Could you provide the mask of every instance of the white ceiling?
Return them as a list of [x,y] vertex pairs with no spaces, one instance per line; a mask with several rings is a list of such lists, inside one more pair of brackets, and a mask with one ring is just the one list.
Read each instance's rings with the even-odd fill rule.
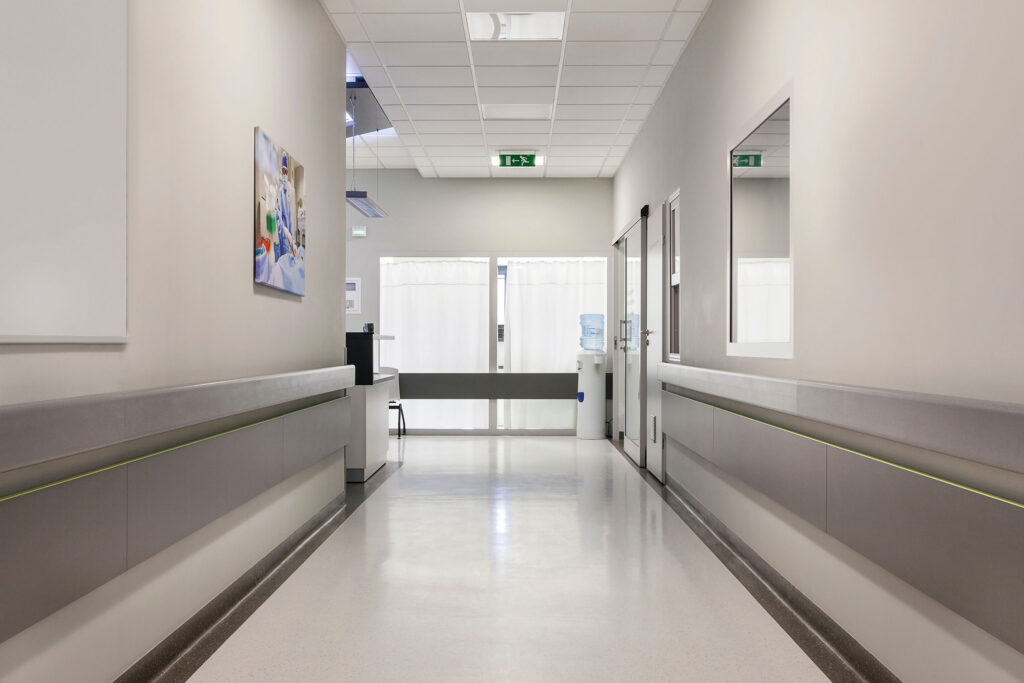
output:
[[[424,177],[613,177],[710,0],[411,0],[321,0],[348,46],[350,55],[395,127],[356,141],[354,163],[350,141],[349,168],[417,168]],[[469,41],[465,12],[552,12],[567,12],[562,41]],[[534,169],[501,169],[490,166],[490,157],[504,151],[535,151],[546,158],[545,166]]]

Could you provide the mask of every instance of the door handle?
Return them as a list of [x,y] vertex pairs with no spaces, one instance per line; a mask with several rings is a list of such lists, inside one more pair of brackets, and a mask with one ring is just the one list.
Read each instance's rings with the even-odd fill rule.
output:
[[641,331],[645,346],[650,346],[650,338],[649,340],[650,335],[654,333],[654,331],[649,329],[645,329]]

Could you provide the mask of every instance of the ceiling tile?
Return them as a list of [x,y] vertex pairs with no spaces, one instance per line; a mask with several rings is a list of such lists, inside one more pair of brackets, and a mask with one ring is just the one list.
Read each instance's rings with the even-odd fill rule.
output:
[[690,11],[703,12],[707,7],[710,1],[711,0],[679,0],[675,10],[680,11]]
[[567,0],[465,0],[465,12],[544,12],[559,11],[564,12],[567,8]]
[[555,120],[553,128],[553,133],[590,134],[614,134],[619,131],[620,121],[616,120],[611,120],[603,121],[599,120],[581,121],[559,121]]
[[484,66],[491,65],[502,66],[515,65],[522,66],[545,65],[558,65],[561,54],[561,43],[556,41],[474,41],[472,45],[473,61],[476,66]]
[[672,70],[672,66],[650,66],[647,74],[643,79],[643,84],[649,86],[660,86],[664,84]]
[[424,148],[416,146],[408,145],[405,148],[409,155],[415,157],[422,157],[427,155]]
[[[573,0],[572,12],[605,12],[621,10],[624,4],[622,0]],[[638,12],[665,12],[670,11],[676,6],[676,0],[629,0],[629,9]],[[684,0],[689,2],[694,0]]]
[[664,40],[676,40],[683,41],[688,40],[693,30],[702,16],[701,12],[674,12],[664,36]]
[[657,41],[607,41],[605,42],[567,42],[566,47],[564,64],[569,65],[647,65],[652,57],[657,46]]
[[627,146],[612,146],[609,155],[611,157],[620,157],[624,156],[628,153],[629,147]]
[[390,83],[385,69],[381,67],[366,67],[362,69],[362,74],[367,83],[370,85],[371,89],[381,87],[390,87]]
[[547,134],[550,130],[551,124],[550,120],[527,120],[523,121],[511,120],[489,120],[484,122],[484,129],[487,134],[515,133],[524,134]]
[[394,105],[384,105],[381,107],[391,122],[402,121],[407,121],[409,118],[402,106]]
[[459,1],[455,0],[353,0],[359,12],[402,13],[429,12],[460,12]]
[[605,160],[605,156],[553,156],[548,158],[546,163],[553,167],[563,167],[567,166],[584,167],[592,166],[598,168],[604,164]]
[[643,121],[633,120],[624,120],[622,124],[620,131],[621,133],[626,134],[635,133],[639,131],[643,124]]
[[454,13],[438,14],[390,14],[368,13],[360,15],[367,34],[375,42],[414,42],[459,41],[466,40],[461,14]]
[[[573,12],[569,20],[568,39],[572,41],[588,41],[659,40],[670,17],[670,13],[658,12],[651,13],[635,12],[609,12],[581,13]],[[368,24],[366,29],[373,34]]]
[[374,97],[380,105],[399,105],[399,100],[398,95],[393,88],[387,87],[378,87],[371,90]]
[[419,137],[422,144],[428,146],[441,146],[445,145],[462,146],[482,146],[484,142],[483,136],[479,134],[427,134],[421,133]]
[[540,120],[551,119],[553,104],[537,103],[515,103],[511,104],[490,103],[480,105],[484,119],[499,120]]
[[488,156],[487,148],[480,146],[434,146],[425,148],[429,156],[433,158],[438,157],[447,157]]
[[666,65],[671,66],[675,64],[680,54],[685,43],[681,41],[662,41],[655,53],[652,63],[658,65]]
[[442,87],[473,86],[473,80],[470,68],[466,67],[422,66],[406,66],[402,67],[389,67],[388,72],[396,86]]
[[355,14],[343,14],[339,13],[330,15],[338,30],[341,34],[346,42],[364,42],[368,41],[368,37],[361,24],[358,18]]
[[585,177],[590,178],[597,177],[599,167],[547,167],[546,177]]
[[609,153],[609,146],[556,146],[554,145],[549,148],[549,154],[552,158],[557,157],[569,157],[573,156],[590,157],[599,157],[603,160]]
[[458,121],[418,121],[415,126],[420,134],[479,134],[481,131],[481,126],[479,120],[467,121],[469,120],[462,120]]
[[634,105],[629,108],[629,111],[626,117],[627,119],[642,120],[646,118],[649,114],[651,109],[651,105]]
[[392,121],[393,127],[395,131],[404,137],[406,135],[415,135],[416,130],[412,123],[408,121]]
[[372,44],[365,42],[360,43],[354,42],[348,42],[347,48],[353,59],[360,68],[375,66],[380,66],[381,64],[377,54],[374,50]]
[[487,137],[487,144],[492,147],[522,147],[526,148],[547,146],[548,142],[549,136],[544,134],[489,134]]
[[481,66],[477,65],[475,69],[478,85],[482,87],[488,86],[503,87],[534,86],[553,86],[557,83],[558,66]]
[[623,145],[627,146],[631,145],[635,137],[635,134],[619,134],[616,138],[616,145]]
[[622,119],[630,108],[626,105],[565,105],[559,104],[556,108],[556,118],[563,120],[586,119]]
[[328,13],[353,13],[355,10],[350,0],[324,0],[324,6]]
[[425,120],[466,120],[479,119],[480,113],[479,106],[474,105],[410,105],[406,107],[410,118],[414,121]]
[[471,87],[404,87],[399,89],[402,100],[406,105],[431,104],[477,104],[475,89]]
[[[464,42],[434,42],[430,43],[414,42],[381,42],[376,44],[376,53],[382,63],[388,66],[469,66],[469,54]],[[362,64],[357,58],[357,63]]]
[[659,94],[660,94],[661,88],[656,86],[645,86],[640,88],[634,103],[637,104],[651,104],[655,103]]
[[549,104],[554,102],[555,87],[479,87],[479,96],[481,104]]
[[551,145],[600,145],[607,146],[613,144],[616,136],[613,134],[576,134],[554,133],[551,137]]
[[634,86],[644,77],[647,67],[641,66],[564,66],[560,86]]
[[612,87],[580,87],[573,86],[559,88],[558,99],[559,104],[632,104],[637,93],[637,88],[628,86]]

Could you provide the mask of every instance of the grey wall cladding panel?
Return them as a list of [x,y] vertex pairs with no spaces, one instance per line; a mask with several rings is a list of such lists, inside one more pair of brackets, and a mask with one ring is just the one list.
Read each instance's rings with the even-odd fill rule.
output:
[[123,467],[56,486],[0,503],[0,641],[4,640],[125,571],[126,473]]
[[709,459],[713,458],[714,434],[714,410],[711,406],[663,391],[662,396],[662,411],[663,431],[671,438],[697,454]]
[[285,478],[297,473],[346,446],[349,441],[351,418],[350,397],[332,401],[294,413],[283,418],[284,439],[283,474]]
[[133,566],[211,522],[283,480],[283,424],[282,420],[273,420],[190,445],[128,465],[128,567]]
[[125,402],[121,397],[101,396],[51,401],[0,408],[0,472],[119,442],[124,439],[125,421]]
[[133,397],[126,406],[126,422],[127,438],[133,438],[153,434],[287,402],[347,388],[354,385],[354,366],[339,366],[303,372],[227,381],[147,392]]
[[1024,509],[980,495],[830,446],[828,450],[828,533],[1020,651],[1024,649]]
[[714,419],[714,455],[711,459],[717,466],[768,496],[823,530],[826,526],[826,445],[816,441],[715,408]]

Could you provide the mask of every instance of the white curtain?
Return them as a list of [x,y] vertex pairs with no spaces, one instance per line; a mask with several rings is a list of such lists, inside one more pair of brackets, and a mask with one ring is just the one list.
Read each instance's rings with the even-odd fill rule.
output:
[[737,258],[737,342],[763,343],[768,342],[789,342],[791,335],[791,266],[789,258]]
[[[507,258],[505,339],[508,344],[509,372],[575,372],[580,333],[579,316],[585,313],[606,314],[607,290],[607,264],[604,258],[538,258]],[[575,424],[576,402],[543,400],[511,400],[510,429],[572,428]]]
[[[380,259],[380,333],[395,336],[395,341],[382,341],[380,365],[396,367],[401,372],[488,372],[489,258],[401,258],[385,257]],[[403,400],[407,421],[411,428],[450,428],[481,429],[488,427],[488,404],[486,400],[414,401]]]

